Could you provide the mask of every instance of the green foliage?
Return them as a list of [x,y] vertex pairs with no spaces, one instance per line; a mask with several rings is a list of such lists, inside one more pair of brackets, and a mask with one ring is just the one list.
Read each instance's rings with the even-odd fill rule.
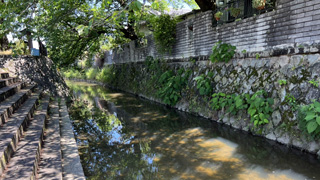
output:
[[160,77],[158,81],[159,85],[160,88],[158,89],[157,94],[163,101],[166,104],[173,106],[178,102],[181,97],[181,92],[186,86],[188,82],[188,79],[190,75],[191,71],[190,70],[186,71],[186,73],[184,69],[179,69],[176,74],[171,70],[169,70],[163,73]]
[[245,100],[244,96],[242,95],[237,95],[236,97],[235,95],[234,102],[235,102],[233,106],[235,106],[235,108],[230,109],[231,112],[235,111],[234,115],[237,111],[244,109],[246,109],[248,106],[246,101]]
[[194,78],[194,79],[197,83],[197,88],[199,92],[200,95],[208,95],[212,94],[213,88],[211,87],[211,83],[210,79],[213,77],[213,73],[211,72],[209,72],[208,75],[208,77],[204,74],[201,75]]
[[114,78],[115,80],[115,73],[113,67],[109,66],[105,67],[101,70],[99,74],[98,73],[96,79],[101,82],[106,83],[111,83]]
[[285,80],[278,80],[278,82],[280,86],[288,84],[287,83],[287,81]]
[[86,60],[79,61],[77,65],[78,65],[78,67],[82,69],[89,68],[93,65],[91,65],[91,60],[89,59],[84,59]]
[[213,51],[211,55],[210,56],[210,60],[213,62],[226,62],[226,63],[230,61],[234,55],[235,53],[236,47],[231,45],[232,44],[223,43],[220,41],[213,46],[212,51]]
[[233,7],[229,9],[230,13],[230,15],[236,18],[237,17],[238,17],[241,12],[241,9],[239,8],[235,8]]
[[309,81],[307,81],[315,87],[318,88],[319,86],[319,81],[313,80],[313,79]]
[[253,122],[255,127],[257,127],[257,126],[269,123],[269,119],[273,111],[274,110],[270,107],[274,104],[274,100],[271,98],[265,98],[266,94],[264,91],[258,91],[251,96],[249,94],[245,94],[246,100],[249,106],[248,110],[248,114],[249,114],[251,118],[251,122]]
[[212,96],[212,100],[211,98],[210,104],[211,108],[215,110],[220,110],[224,108],[227,104],[228,101],[225,99],[229,98],[225,96],[228,96],[224,93],[218,92],[220,93],[214,93]]
[[293,95],[289,94],[288,93],[285,97],[285,98],[284,102],[291,107],[291,111],[293,112],[297,110],[298,106],[296,100],[296,99]]
[[214,16],[216,19],[220,19],[223,14],[221,11],[219,11],[215,13]]
[[256,53],[255,57],[256,55],[256,59],[259,59],[260,58],[260,54],[258,53]]
[[210,102],[210,105],[212,109],[217,110],[226,109],[228,113],[235,114],[241,110],[247,109],[247,111],[251,118],[251,122],[253,123],[255,127],[269,123],[269,119],[273,111],[271,107],[272,106],[274,102],[272,98],[265,98],[266,94],[262,91],[258,91],[251,96],[249,94],[239,95],[231,94],[231,95],[223,93],[214,93]]
[[86,70],[85,75],[87,79],[95,80],[97,75],[98,75],[99,71],[98,69],[94,68],[88,68],[90,69]]
[[27,45],[25,44],[23,40],[17,40],[15,43],[14,47],[13,45],[13,54],[14,56],[19,55],[26,55],[28,53],[27,49]]
[[299,126],[300,130],[309,135],[313,138],[315,139],[319,139],[320,137],[320,103],[316,101],[314,101],[314,102],[308,105],[305,105],[300,108],[298,114]]
[[90,54],[95,54],[99,53],[105,49],[104,47],[110,48],[117,47],[132,40],[139,40],[145,36],[138,31],[142,21],[147,21],[155,15],[149,12],[155,11],[162,12],[170,7],[178,8],[182,7],[186,4],[193,8],[197,8],[196,2],[189,0],[149,0],[143,1],[149,5],[143,6],[142,1],[135,0],[130,1],[118,0],[74,0],[70,1],[62,0],[27,0],[21,1],[5,0],[0,5],[1,12],[0,15],[0,36],[5,35],[11,32],[14,38],[21,37],[26,38],[25,29],[32,31],[32,37],[35,39],[39,38],[46,42],[49,57],[56,63],[61,66],[68,66],[79,59],[83,59]]
[[151,56],[147,56],[144,62],[144,63],[148,68],[149,69],[150,69],[154,70],[155,68],[155,64],[154,66],[155,62],[156,61],[158,60],[153,60],[155,59]]
[[266,4],[267,2],[268,4],[269,0],[265,1],[267,0],[252,0],[252,7],[256,9],[261,8],[259,7],[264,7]]
[[219,92],[220,93],[214,93],[210,102],[210,105],[212,109],[217,110],[226,109],[226,112],[236,115],[238,111],[248,108],[246,103],[243,95],[239,95],[231,94],[231,95]]
[[86,77],[79,71],[79,70],[71,68],[70,68],[66,70],[62,70],[62,76],[63,76],[69,79],[75,78],[78,79],[82,79]]
[[165,14],[158,17],[155,17],[152,22],[153,34],[158,50],[162,54],[167,52],[171,53],[172,47],[176,40],[175,38],[176,34],[176,27],[177,19],[174,18],[169,15]]
[[240,51],[244,54],[248,51],[244,49],[245,50]]
[[100,82],[107,83],[112,83],[112,82],[115,78],[115,72],[113,66],[106,66],[99,71],[98,69],[93,68],[89,68],[87,71],[83,72],[80,71],[76,69],[72,68],[66,69],[68,70],[64,69],[61,70],[62,76],[69,79],[74,79],[72,78],[79,79],[87,79],[96,80]]

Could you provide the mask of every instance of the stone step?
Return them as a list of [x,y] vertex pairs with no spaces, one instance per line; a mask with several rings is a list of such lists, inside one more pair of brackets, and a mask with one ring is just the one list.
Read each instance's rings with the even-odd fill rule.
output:
[[0,166],[1,164],[0,172],[0,176],[2,175],[13,153],[16,151],[17,145],[24,131],[27,126],[29,121],[32,117],[38,101],[40,94],[40,92],[35,92],[37,93],[32,93],[31,97],[27,99],[17,111],[9,118],[8,122],[3,125],[0,129],[0,140],[1,138],[0,145]]
[[9,78],[9,73],[0,73],[1,79],[4,79]]
[[60,145],[60,134],[59,119],[60,121],[59,112],[59,108],[57,99],[50,104],[50,112],[48,120],[47,129],[45,133],[44,140],[39,168],[38,177],[39,179],[52,180],[61,180],[62,178],[61,146]]
[[18,82],[19,79],[16,77],[9,77],[11,78],[4,79],[0,79],[0,88],[2,88],[10,85],[14,83]]
[[73,130],[71,123],[66,105],[64,99],[62,99],[60,105],[60,114],[61,120],[60,124],[61,132],[61,139],[62,161],[62,165],[63,179],[70,179],[85,180],[85,178],[82,166],[80,161],[80,157],[78,152],[78,148],[74,137]]
[[40,159],[41,146],[43,138],[43,135],[45,127],[45,123],[47,116],[49,101],[49,96],[45,96],[42,101],[36,112],[34,117],[31,121],[30,125],[25,133],[25,135],[18,144],[17,150],[16,151],[9,163],[3,179],[12,179],[19,180],[32,179],[36,179],[37,170]]
[[8,119],[20,106],[20,105],[24,103],[35,89],[36,87],[36,85],[30,85],[23,89],[19,92],[3,101],[4,102],[0,103],[0,125],[4,124]]
[[20,89],[24,88],[26,85],[26,83],[24,82],[17,82],[19,83],[15,83],[9,86],[1,88],[0,91],[0,102],[4,101],[7,98],[13,95],[17,92],[21,90]]

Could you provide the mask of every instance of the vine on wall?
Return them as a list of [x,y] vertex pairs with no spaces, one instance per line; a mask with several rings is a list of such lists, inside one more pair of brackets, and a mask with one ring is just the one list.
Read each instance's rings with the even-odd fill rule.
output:
[[180,100],[181,96],[181,91],[185,88],[188,83],[188,79],[190,75],[191,71],[189,70],[186,71],[182,68],[178,70],[176,74],[171,70],[169,70],[163,73],[160,77],[158,81],[160,87],[159,88],[157,92],[157,94],[163,101],[166,104],[173,106]]
[[269,118],[270,118],[273,111],[274,110],[270,107],[273,105],[274,101],[272,98],[268,98],[266,93],[263,91],[258,91],[256,92],[250,96],[249,94],[243,94],[237,95],[235,94],[215,93],[212,95],[212,99],[210,103],[210,106],[215,110],[219,110],[226,109],[226,112],[230,113],[234,115],[241,110],[246,109],[251,118],[250,122],[254,124],[254,127],[258,127],[262,125],[270,123],[269,122]]
[[173,44],[175,43],[176,39],[175,40],[176,34],[176,29],[177,19],[168,15],[165,14],[158,17],[155,17],[152,21],[153,34],[157,47],[158,52],[162,54],[166,53],[167,52],[171,53]]

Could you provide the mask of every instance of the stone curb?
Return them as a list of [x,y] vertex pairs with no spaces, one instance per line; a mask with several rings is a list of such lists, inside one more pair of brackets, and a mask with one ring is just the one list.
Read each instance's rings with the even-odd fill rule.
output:
[[61,117],[60,126],[61,140],[62,162],[62,167],[63,179],[72,180],[86,180],[81,163],[77,145],[75,139],[72,126],[65,101],[64,97],[60,103],[60,119]]

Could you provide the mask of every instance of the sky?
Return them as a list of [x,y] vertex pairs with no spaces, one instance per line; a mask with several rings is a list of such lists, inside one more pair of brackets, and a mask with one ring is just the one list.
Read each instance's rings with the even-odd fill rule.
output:
[[[9,35],[7,35],[8,41],[11,43],[13,43],[18,40],[17,38],[13,38],[12,33],[9,33]],[[39,49],[39,45],[37,41],[33,41],[33,48],[38,49]]]

